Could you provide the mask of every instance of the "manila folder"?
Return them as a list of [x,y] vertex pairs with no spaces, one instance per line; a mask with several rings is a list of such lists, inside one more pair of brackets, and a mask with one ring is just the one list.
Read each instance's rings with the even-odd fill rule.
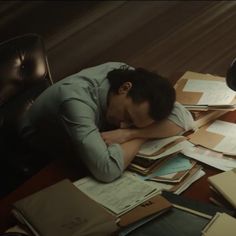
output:
[[116,217],[104,208],[75,187],[67,178],[53,185],[31,195],[14,203],[14,208],[13,212],[16,211],[18,216],[22,216],[29,227],[34,232],[38,233],[34,235],[47,236],[55,235],[60,236],[93,236],[108,235],[117,230],[116,221]]

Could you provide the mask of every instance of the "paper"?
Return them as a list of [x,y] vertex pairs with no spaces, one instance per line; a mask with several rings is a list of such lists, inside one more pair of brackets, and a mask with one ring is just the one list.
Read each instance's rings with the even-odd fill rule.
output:
[[218,120],[217,120],[211,124],[206,130],[206,131],[218,134],[225,136],[230,136],[228,137],[236,138],[236,124],[224,121]]
[[213,148],[217,151],[222,152],[229,155],[236,155],[236,138],[229,137],[225,137]]
[[149,156],[148,157],[144,155],[139,154],[136,156],[138,156],[149,159],[154,160],[160,159],[161,158],[172,154],[182,150],[189,147],[193,147],[194,145],[188,141],[186,140],[183,141],[178,143],[172,147],[168,148],[167,149],[167,150],[160,154],[159,155]]
[[116,180],[111,183],[103,183],[99,182],[92,178],[88,177],[81,179],[74,183],[76,187],[77,187],[91,198],[118,215],[127,211],[133,208],[141,203],[151,196],[151,194],[158,191],[156,188],[151,186],[145,182],[132,175],[128,173],[124,173],[120,178]]
[[165,146],[180,138],[183,138],[183,136],[175,136],[166,138],[158,139],[157,139],[150,141],[147,142],[142,145],[139,151],[139,154],[146,155],[150,155],[158,151]]
[[200,105],[219,105],[230,104],[233,100],[235,97],[235,92],[227,87],[226,83],[222,81],[199,80],[195,79],[189,79],[185,85],[183,89],[183,91],[188,92],[199,92],[203,93],[203,94],[197,104]]
[[214,91],[207,91],[209,92],[204,92],[203,94],[197,103],[199,105],[210,105],[212,106],[217,105],[221,105],[230,104],[233,100],[235,95],[231,92],[219,91],[217,93]]
[[190,147],[192,148],[185,149],[181,151],[184,155],[188,156],[196,160],[214,167],[220,170],[226,171],[236,168],[236,159],[224,156],[222,153],[215,152],[211,150],[201,147]]
[[174,173],[176,174],[178,172],[188,170],[192,168],[192,165],[190,161],[185,157],[182,157],[184,156],[180,154],[176,156],[164,162],[164,163],[159,169],[155,171],[151,174],[146,176],[143,176],[143,179],[149,179],[156,176],[163,176],[168,175]]
[[190,92],[207,92],[213,90],[217,91],[217,92],[222,90],[226,90],[232,91],[227,86],[225,82],[221,81],[215,81],[195,79],[188,79],[186,84],[185,85],[183,89],[183,91]]

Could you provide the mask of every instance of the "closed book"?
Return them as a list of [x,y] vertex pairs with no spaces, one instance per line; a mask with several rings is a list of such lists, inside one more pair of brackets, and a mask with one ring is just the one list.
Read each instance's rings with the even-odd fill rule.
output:
[[235,208],[236,208],[236,190],[235,186],[236,180],[236,168],[234,169],[229,171],[223,172],[219,174],[212,176],[208,177],[208,180],[209,182],[214,188],[216,190]]
[[217,213],[202,231],[202,236],[223,236],[221,235],[228,236],[235,236],[236,232],[236,219],[233,217],[225,213]]

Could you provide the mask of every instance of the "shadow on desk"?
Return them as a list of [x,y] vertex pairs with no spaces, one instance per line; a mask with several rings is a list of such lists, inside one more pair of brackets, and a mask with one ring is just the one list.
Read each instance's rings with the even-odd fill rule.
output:
[[8,228],[16,224],[16,221],[12,215],[11,216],[12,203],[31,194],[49,186],[65,178],[69,178],[72,182],[89,174],[86,168],[80,168],[80,170],[76,169],[76,166],[67,160],[60,159],[52,162],[45,167],[19,187],[15,190],[6,196],[0,199],[0,233],[4,232]]

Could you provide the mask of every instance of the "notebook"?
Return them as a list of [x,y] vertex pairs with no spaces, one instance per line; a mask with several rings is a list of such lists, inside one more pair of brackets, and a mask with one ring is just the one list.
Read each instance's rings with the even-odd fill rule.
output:
[[209,183],[214,187],[214,189],[218,191],[235,209],[236,207],[236,167],[235,169],[218,174],[213,176],[209,177],[208,178]]
[[220,213],[218,212],[207,225],[203,230],[202,232],[202,236],[235,236],[236,232],[236,219],[233,217],[225,213]]

